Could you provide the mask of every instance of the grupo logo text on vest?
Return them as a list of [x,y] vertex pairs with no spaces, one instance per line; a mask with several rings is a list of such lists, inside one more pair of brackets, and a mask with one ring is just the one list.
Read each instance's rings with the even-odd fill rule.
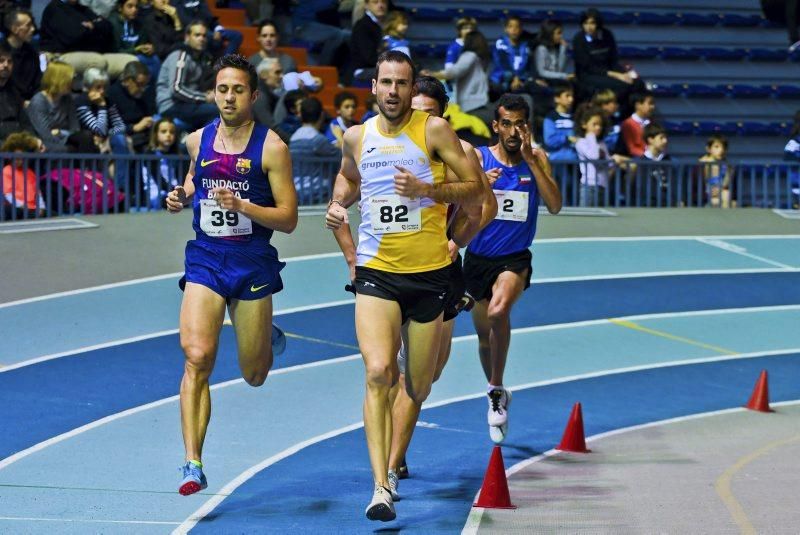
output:
[[414,165],[417,162],[413,159],[407,158],[400,158],[392,160],[381,160],[361,161],[361,170],[365,171],[369,169],[378,169],[388,167],[403,166],[405,167]]

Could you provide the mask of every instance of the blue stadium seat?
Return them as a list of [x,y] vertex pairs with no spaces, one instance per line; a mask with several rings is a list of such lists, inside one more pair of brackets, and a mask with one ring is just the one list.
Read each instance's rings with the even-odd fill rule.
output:
[[741,135],[746,136],[763,136],[772,134],[772,129],[766,124],[756,122],[748,121],[738,123],[740,130]]
[[734,98],[766,98],[772,96],[772,89],[768,86],[755,86],[744,84],[734,84],[726,86]]
[[792,124],[785,122],[770,122],[768,127],[772,135],[776,135],[789,136],[791,132],[792,128]]
[[676,14],[671,14],[667,13],[663,14],[650,12],[637,12],[633,14],[638,23],[644,25],[653,25],[660,26],[677,24],[680,20],[680,17]]
[[562,10],[554,9],[556,10],[546,10],[545,12],[548,18],[556,19],[565,24],[568,23],[578,23],[580,20],[580,14],[577,12]]
[[659,54],[659,49],[655,47],[618,46],[618,53],[619,57],[628,58],[636,58],[651,59],[657,57]]
[[689,121],[683,121],[679,122],[671,121],[663,121],[662,124],[669,134],[682,135],[690,135],[694,134],[695,127],[693,123]]
[[773,93],[777,99],[800,99],[800,87],[795,86],[783,85],[773,86]]
[[660,49],[660,54],[663,59],[695,60],[701,59],[701,56],[693,49],[682,48],[682,47],[667,46]]
[[687,97],[700,98],[722,98],[726,96],[727,90],[722,86],[712,86],[704,84],[693,83],[683,85],[684,90]]
[[675,97],[679,96],[683,94],[683,88],[682,84],[672,84],[663,86],[659,85],[654,85],[651,89],[652,93],[657,97]]
[[422,43],[411,46],[412,56],[436,58],[440,59],[443,63],[445,57],[448,45],[447,43],[439,44],[427,44]]
[[747,52],[743,49],[734,49],[715,47],[696,47],[691,49],[707,60],[720,61],[737,61],[747,57]]
[[748,56],[751,61],[785,61],[788,57],[788,51],[780,49],[753,48],[748,50]]
[[453,17],[453,19],[466,16],[473,17],[480,21],[489,21],[501,19],[506,19],[507,13],[504,13],[505,10],[498,10],[490,8],[488,9],[464,8],[462,9],[458,9]]
[[746,15],[734,14],[724,14],[722,17],[722,25],[728,27],[757,27],[761,26],[764,20],[762,16],[755,14]]
[[451,21],[453,18],[453,13],[449,10],[433,8],[420,7],[422,8],[413,8],[411,11],[412,18],[416,20],[445,21]]
[[601,15],[604,21],[604,23],[611,26],[633,24],[636,22],[636,16],[630,12],[623,12],[601,11]]
[[714,121],[698,121],[695,125],[695,132],[699,135],[710,135],[715,133],[729,135],[736,135],[738,132],[738,127],[737,123],[721,123]]
[[548,18],[547,12],[542,10],[524,9],[503,9],[503,17],[510,15],[514,15],[520,18],[524,23],[533,24],[537,24]]
[[720,23],[721,19],[720,15],[716,14],[685,13],[684,13],[678,13],[677,16],[679,20],[679,24],[686,26],[714,26]]

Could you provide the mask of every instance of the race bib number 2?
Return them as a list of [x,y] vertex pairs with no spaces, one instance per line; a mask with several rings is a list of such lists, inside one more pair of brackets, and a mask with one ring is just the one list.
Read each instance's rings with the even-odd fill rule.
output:
[[206,235],[214,237],[225,237],[249,235],[252,234],[252,221],[247,217],[237,212],[226,210],[220,207],[215,200],[209,199],[202,199],[200,202],[201,213],[200,218],[200,225],[201,229]]
[[419,199],[413,199],[396,195],[383,195],[370,197],[370,220],[373,231],[377,234],[385,234],[405,232],[416,232],[421,230],[421,203]]
[[497,201],[498,209],[495,219],[524,222],[528,219],[529,193],[523,191],[493,190],[495,196]]

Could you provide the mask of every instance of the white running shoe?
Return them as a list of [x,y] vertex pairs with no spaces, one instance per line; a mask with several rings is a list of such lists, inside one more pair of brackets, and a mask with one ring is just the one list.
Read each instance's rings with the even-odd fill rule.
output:
[[400,500],[400,496],[397,490],[399,485],[399,481],[398,474],[392,470],[388,470],[388,476],[389,488],[393,502]]
[[501,387],[492,390],[487,394],[489,407],[487,417],[489,426],[498,427],[505,425],[508,417],[508,407],[511,402],[511,392]]
[[384,522],[390,521],[396,519],[396,514],[392,498],[390,491],[381,486],[376,484],[373,496],[371,501],[365,512],[366,516],[369,520],[378,520]]
[[498,427],[494,426],[489,426],[489,432],[491,440],[496,444],[502,444],[506,438],[508,429],[508,423]]

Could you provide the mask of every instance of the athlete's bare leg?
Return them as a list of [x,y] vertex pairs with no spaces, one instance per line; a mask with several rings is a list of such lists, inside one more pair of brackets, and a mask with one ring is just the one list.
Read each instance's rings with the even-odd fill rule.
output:
[[[389,469],[397,472],[405,456],[421,411],[421,405],[414,402],[405,391],[405,376],[401,373],[397,395],[392,405],[392,416],[393,426],[392,443],[389,461]],[[443,322],[441,332],[436,364],[433,377],[433,383],[439,378],[448,360],[451,346],[451,339],[454,326],[454,320]]]
[[180,333],[181,345],[185,355],[185,369],[180,388],[181,423],[187,460],[201,461],[203,444],[210,417],[211,404],[208,380],[214,366],[218,345],[218,338],[224,320],[225,306],[225,299],[205,286],[188,282],[185,287],[180,316]]
[[366,371],[366,392],[364,404],[364,417],[365,431],[374,481],[385,488],[389,487],[387,477],[389,450],[391,442],[391,413],[389,401],[389,392],[399,373],[396,360],[399,343],[401,316],[400,308],[397,302],[359,293],[356,297],[355,318],[356,332]]
[[256,387],[263,384],[273,363],[273,355],[271,341],[273,307],[272,302],[272,294],[262,299],[254,300],[232,300],[229,310],[236,334],[239,364],[243,377],[248,384]]
[[526,274],[520,274],[509,271],[505,271],[499,274],[492,287],[492,299],[484,300],[476,303],[473,309],[473,320],[479,339],[479,351],[482,367],[490,385],[503,385],[504,372],[511,335],[510,314],[512,306],[523,293]]

